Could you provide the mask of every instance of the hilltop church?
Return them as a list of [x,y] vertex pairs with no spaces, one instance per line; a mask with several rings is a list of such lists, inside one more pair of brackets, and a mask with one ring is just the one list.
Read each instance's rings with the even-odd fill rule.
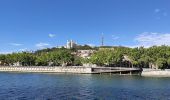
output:
[[67,43],[65,47],[65,48],[70,49],[74,48],[79,45],[72,40],[68,41],[67,39]]

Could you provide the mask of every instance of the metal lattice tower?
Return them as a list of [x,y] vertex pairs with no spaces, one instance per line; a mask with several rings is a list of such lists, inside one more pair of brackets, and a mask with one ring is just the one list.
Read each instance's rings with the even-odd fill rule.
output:
[[104,46],[104,34],[102,32],[102,36],[101,40],[102,38],[101,42],[101,46]]

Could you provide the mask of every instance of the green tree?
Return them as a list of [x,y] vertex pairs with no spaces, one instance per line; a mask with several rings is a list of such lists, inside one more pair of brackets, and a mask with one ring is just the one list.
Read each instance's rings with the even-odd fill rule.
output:
[[165,69],[166,67],[166,59],[162,58],[158,58],[156,62],[157,65],[159,69]]

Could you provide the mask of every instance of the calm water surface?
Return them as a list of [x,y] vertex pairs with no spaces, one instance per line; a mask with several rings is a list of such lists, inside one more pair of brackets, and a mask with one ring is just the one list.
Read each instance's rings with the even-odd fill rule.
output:
[[86,100],[90,99],[95,100],[129,100],[170,100],[170,78],[148,78],[137,76],[127,76],[93,75],[80,75],[74,74],[76,75],[70,74],[47,74],[17,73],[0,73],[0,100],[59,100],[57,99],[65,100]]

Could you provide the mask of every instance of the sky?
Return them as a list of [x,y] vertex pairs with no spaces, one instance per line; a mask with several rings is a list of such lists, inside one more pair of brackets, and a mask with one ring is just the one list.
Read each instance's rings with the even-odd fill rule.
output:
[[100,46],[102,34],[104,35],[104,45],[115,46],[122,46],[135,47],[142,46],[149,47],[155,45],[170,45],[170,0],[0,0],[0,53],[5,53],[21,51],[28,50],[35,50],[49,47],[53,47],[65,45],[67,41],[71,39],[75,41],[79,44],[86,44],[94,46]]

